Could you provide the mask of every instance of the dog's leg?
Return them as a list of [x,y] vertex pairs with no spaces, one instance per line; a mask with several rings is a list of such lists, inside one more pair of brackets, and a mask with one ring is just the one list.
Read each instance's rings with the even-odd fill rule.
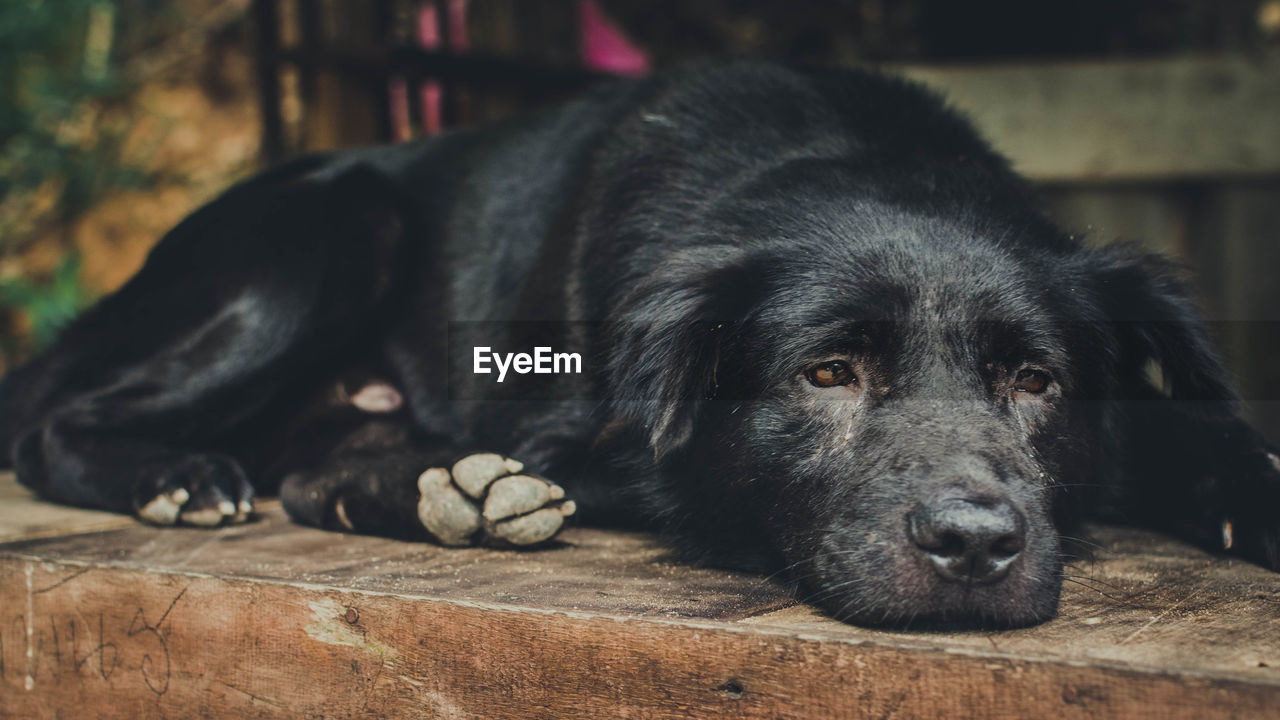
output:
[[521,463],[493,453],[464,454],[454,450],[457,440],[441,437],[425,437],[406,406],[400,389],[381,372],[352,371],[322,393],[297,416],[282,453],[267,475],[283,476],[279,491],[286,510],[295,521],[317,527],[410,539],[431,539],[449,546],[484,544],[528,546],[554,537],[576,506],[558,485],[525,471]]
[[243,444],[247,423],[275,404],[286,402],[298,385],[319,374],[377,330],[370,311],[390,293],[392,260],[402,232],[400,216],[370,171],[357,170],[333,179],[271,176],[234,190],[179,225],[154,251],[142,271],[119,292],[107,298],[69,328],[56,346],[24,371],[12,412],[16,419],[9,452],[20,480],[45,496],[63,502],[137,514],[153,523],[210,525],[242,520],[251,512],[253,491],[244,468],[231,450]]
[[15,449],[15,464],[20,480],[47,497],[72,504],[135,513],[141,520],[160,525],[187,524],[205,526],[244,521],[252,513],[254,492],[243,468],[233,457],[223,453],[186,450],[159,442],[140,441],[126,436],[116,436],[77,417],[61,415],[21,435]]
[[[1103,444],[1118,444],[1125,519],[1138,519],[1197,540],[1209,548],[1228,551],[1280,571],[1280,455],[1241,418],[1227,373],[1212,348],[1209,331],[1174,268],[1166,260],[1123,246],[1110,246],[1086,254],[1099,308],[1109,317],[1110,352],[1116,364],[1115,396],[1118,415],[1103,425]],[[1149,375],[1152,364],[1160,370],[1158,382]]]
[[1153,391],[1148,401],[1131,404],[1126,467],[1129,485],[1127,516],[1184,536],[1207,548],[1231,553],[1280,571],[1280,454],[1238,417],[1212,418],[1193,415]]

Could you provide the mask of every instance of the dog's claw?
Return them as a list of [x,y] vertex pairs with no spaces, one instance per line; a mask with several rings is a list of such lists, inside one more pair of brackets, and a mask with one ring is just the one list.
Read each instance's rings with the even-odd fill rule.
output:
[[364,386],[350,397],[349,401],[354,407],[371,414],[382,414],[394,412],[403,405],[403,398],[400,392],[394,386],[384,382],[373,382]]
[[189,492],[181,487],[171,492],[158,495],[138,510],[138,516],[145,521],[156,525],[169,526],[176,524],[182,506],[189,498]]
[[186,489],[180,488],[176,490],[158,495],[136,512],[140,519],[155,525],[170,526],[179,524],[200,527],[217,527],[224,523],[235,524],[245,522],[252,513],[253,507],[251,500],[242,500],[238,503],[234,503],[229,500],[218,500],[215,505],[198,508],[188,509],[191,502],[191,495]]
[[482,453],[469,456],[455,463],[451,470],[432,468],[422,473],[418,481],[420,496],[418,512],[421,523],[443,545],[457,546],[489,541],[512,545],[531,545],[548,540],[556,534],[576,508],[573,502],[564,500],[564,489],[537,476],[513,474],[523,470],[523,463],[492,453]]
[[238,466],[229,457],[213,455],[194,455],[180,458],[162,471],[140,485],[135,506],[137,515],[142,521],[161,526],[183,525],[201,527],[214,527],[245,522],[253,514],[252,488]]

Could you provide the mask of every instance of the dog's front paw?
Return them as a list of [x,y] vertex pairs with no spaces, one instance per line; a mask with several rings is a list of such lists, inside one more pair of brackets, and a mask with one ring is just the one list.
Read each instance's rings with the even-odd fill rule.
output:
[[521,474],[523,464],[490,452],[467,456],[455,463],[451,469],[431,468],[421,474],[418,480],[420,495],[418,514],[423,526],[443,545],[462,546],[485,542],[522,546],[537,544],[553,537],[576,508],[572,500],[566,500],[563,488],[535,475]]
[[214,454],[194,454],[176,458],[147,473],[134,490],[134,504],[136,515],[148,523],[164,526],[180,524],[206,527],[245,522],[253,512],[253,489],[241,467],[232,458]]
[[1229,553],[1237,554],[1280,573],[1280,454],[1271,449],[1254,456],[1239,470],[1240,476],[1234,495],[1234,500],[1223,514],[1220,527],[1222,548]]

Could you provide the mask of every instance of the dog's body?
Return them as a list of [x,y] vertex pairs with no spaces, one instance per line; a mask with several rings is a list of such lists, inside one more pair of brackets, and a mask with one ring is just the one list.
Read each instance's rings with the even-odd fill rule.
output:
[[[1056,606],[1062,564],[1058,532],[1082,510],[1107,506],[1280,569],[1280,469],[1264,441],[1237,417],[1229,387],[1196,313],[1167,267],[1157,259],[1121,248],[1086,249],[1041,218],[1026,187],[969,127],[919,87],[869,74],[741,63],[602,87],[578,102],[501,125],[408,145],[302,159],[236,187],[170,232],[135,279],[75,322],[52,351],[10,375],[0,393],[7,410],[2,435],[21,480],[52,499],[157,517],[212,523],[244,519],[253,490],[281,492],[293,517],[312,524],[422,537],[418,473],[480,449],[508,454],[564,486],[590,522],[654,522],[693,556],[713,562],[782,569],[836,616],[867,623],[1024,624],[1046,619]],[[581,354],[583,375],[495,380],[471,372],[476,346],[527,352],[536,345]],[[337,402],[310,399],[352,373],[369,373]],[[1160,362],[1169,388],[1164,394],[1146,378],[1150,360]],[[156,516],[158,497],[174,507]]]

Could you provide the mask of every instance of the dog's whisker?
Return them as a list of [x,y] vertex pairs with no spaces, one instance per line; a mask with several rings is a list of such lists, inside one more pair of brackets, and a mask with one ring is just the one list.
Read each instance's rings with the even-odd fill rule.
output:
[[1065,535],[1060,534],[1059,536],[1061,539],[1087,546],[1101,552],[1111,552],[1101,545],[1081,537]]
[[863,583],[862,579],[851,579],[823,589],[817,592],[804,597],[800,600],[807,604],[817,604],[821,602],[837,595],[849,588]]
[[1107,599],[1131,607],[1137,606],[1132,601],[1127,598],[1118,596],[1102,591],[1075,578],[1061,578],[1066,583],[1070,583],[1081,587],[1089,591]]
[[1115,584],[1090,575],[1081,575],[1068,572],[1064,570],[1058,573],[1058,577],[1087,581],[1113,588],[1117,590],[1124,590],[1121,586]]

